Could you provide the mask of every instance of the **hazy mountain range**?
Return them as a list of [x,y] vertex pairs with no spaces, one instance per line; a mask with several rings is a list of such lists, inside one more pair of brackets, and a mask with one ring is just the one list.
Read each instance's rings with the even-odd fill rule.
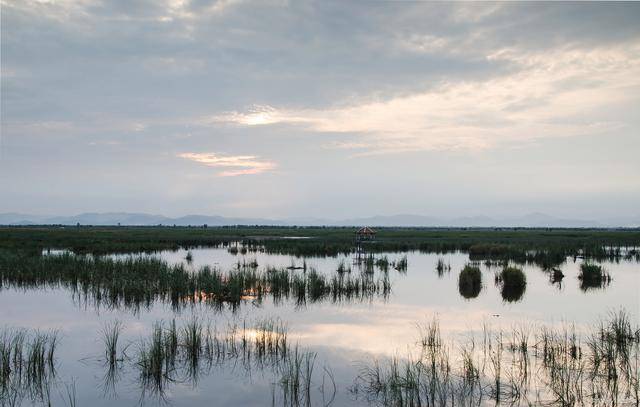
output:
[[386,216],[378,216],[338,220],[318,218],[294,218],[276,219],[254,218],[238,218],[202,215],[189,215],[175,218],[142,213],[133,213],[116,212],[112,213],[85,213],[72,216],[43,216],[13,213],[0,213],[0,225],[23,225],[50,224],[73,225],[79,223],[83,225],[132,225],[139,226],[164,225],[193,226],[206,224],[210,226],[241,225],[263,225],[286,226],[292,225],[307,226],[323,225],[330,226],[357,226],[361,225],[380,226],[468,227],[640,227],[640,216],[593,220],[560,218],[540,213],[531,213],[519,217],[501,218],[495,218],[484,216],[478,216],[447,218],[405,214]]

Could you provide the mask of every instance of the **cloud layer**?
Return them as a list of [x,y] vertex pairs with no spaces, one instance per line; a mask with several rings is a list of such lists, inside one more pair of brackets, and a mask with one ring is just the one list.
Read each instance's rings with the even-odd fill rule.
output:
[[223,177],[230,176],[259,174],[276,168],[276,164],[272,162],[260,160],[255,156],[226,156],[214,153],[182,153],[177,156],[211,167],[219,167],[224,169],[216,174]]
[[270,125],[283,123],[301,126],[311,131],[323,133],[356,133],[361,136],[359,142],[337,143],[329,146],[367,151],[375,153],[413,151],[428,149],[487,149],[502,143],[519,144],[542,138],[586,136],[625,127],[627,123],[608,120],[602,116],[610,107],[638,103],[640,86],[640,42],[633,41],[614,48],[574,49],[568,47],[554,52],[528,53],[521,50],[505,49],[488,56],[486,59],[503,61],[520,66],[518,70],[498,78],[444,84],[435,89],[385,100],[325,109],[281,109],[269,106],[257,106],[245,112],[231,112],[213,117],[213,122],[249,126]]
[[595,218],[620,212],[635,214],[640,203],[640,167],[634,153],[640,149],[640,3],[524,3],[320,2],[201,0],[121,1],[91,0],[2,0],[0,187],[4,192],[0,211],[72,213],[101,210],[146,211],[175,215],[193,212],[265,217],[316,216],[337,218],[410,212],[443,216],[482,214],[499,216],[544,211],[558,216]]

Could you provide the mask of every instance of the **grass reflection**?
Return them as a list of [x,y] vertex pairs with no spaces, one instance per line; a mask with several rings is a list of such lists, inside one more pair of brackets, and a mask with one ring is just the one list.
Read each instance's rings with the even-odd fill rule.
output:
[[481,340],[477,343],[472,335],[467,343],[447,344],[440,335],[439,324],[435,319],[421,330],[417,356],[395,357],[365,365],[356,380],[352,391],[357,395],[363,394],[369,402],[387,406],[478,406],[484,403],[516,405],[589,405],[600,406],[637,405],[640,401],[638,369],[640,365],[640,329],[633,325],[627,313],[621,310],[610,315],[584,337],[579,336],[574,327],[566,326],[560,328],[542,327],[535,329],[526,324],[508,331],[495,332],[485,326]]

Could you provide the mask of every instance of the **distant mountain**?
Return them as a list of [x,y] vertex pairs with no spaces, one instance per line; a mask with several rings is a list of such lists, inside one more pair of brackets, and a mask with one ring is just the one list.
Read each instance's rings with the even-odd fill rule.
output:
[[172,218],[160,215],[153,215],[141,213],[134,213],[115,212],[111,213],[87,213],[71,216],[56,216],[52,217],[28,215],[15,213],[6,213],[0,214],[0,224],[13,225],[46,224],[75,225],[79,223],[82,225],[94,225],[98,226],[119,225],[143,226],[164,225],[175,225],[179,226],[200,225],[222,226],[227,225],[285,225],[284,222],[275,220],[255,218],[227,218],[219,216],[191,215],[176,218]]
[[400,214],[399,215],[385,216],[378,216],[361,218],[349,219],[341,221],[334,221],[329,223],[329,225],[336,226],[384,226],[443,226],[443,221],[439,219],[432,217],[418,215]]
[[202,225],[206,224],[210,226],[241,225],[262,225],[283,226],[287,224],[283,221],[277,220],[258,218],[230,218],[218,216],[192,215],[188,215],[168,221],[167,224],[175,224],[180,226],[197,225]]
[[170,218],[159,215],[153,215],[141,213],[125,213],[116,212],[112,213],[85,213],[73,216],[60,216],[37,220],[38,223],[71,225],[79,223],[83,225],[116,225],[119,223],[125,225],[134,225],[139,226],[166,223]]
[[614,223],[602,223],[586,220],[567,219],[557,218],[541,213],[532,213],[520,217],[500,219],[497,219],[485,216],[472,216],[452,218],[440,218],[406,214],[402,215],[386,216],[379,216],[363,218],[350,219],[338,222],[329,223],[330,225],[347,226],[361,226],[365,225],[378,226],[400,226],[404,227],[417,226],[448,227],[594,227],[617,226],[636,226],[640,223],[627,222],[621,221]]
[[46,217],[16,213],[0,213],[0,224],[7,225],[7,224],[18,225],[26,225],[39,222],[45,219]]
[[550,225],[564,227],[592,227],[615,226],[619,226],[624,224],[616,225],[611,225],[589,220],[569,219],[556,218],[547,214],[537,213],[531,213],[518,218],[508,219],[504,220],[503,222],[510,225],[520,227],[544,227]]
[[311,217],[289,217],[282,220],[288,225],[332,225],[336,221],[329,219],[325,218]]
[[495,219],[485,216],[474,216],[472,217],[460,217],[452,219],[446,222],[451,226],[458,227],[467,227],[471,226],[480,227],[491,227],[500,226],[500,221],[496,221]]
[[405,214],[386,216],[377,216],[337,220],[310,217],[304,218],[271,219],[261,218],[237,218],[203,215],[190,215],[174,218],[164,216],[141,213],[112,212],[108,213],[85,213],[72,216],[46,216],[15,213],[0,213],[0,225],[26,225],[49,224],[73,225],[77,224],[102,226],[113,225],[149,226],[158,225],[197,226],[206,224],[210,226],[242,225],[281,226],[299,225],[304,226],[362,226],[366,225],[384,227],[526,227],[640,227],[640,216],[610,218],[599,221],[559,218],[541,213],[532,213],[517,217],[498,219],[485,216],[472,216],[452,218],[441,218],[428,216]]

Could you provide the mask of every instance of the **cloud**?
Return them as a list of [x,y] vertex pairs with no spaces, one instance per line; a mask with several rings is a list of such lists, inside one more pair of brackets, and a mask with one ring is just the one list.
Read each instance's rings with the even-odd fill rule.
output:
[[[179,211],[233,211],[218,199],[222,193],[227,203],[250,201],[257,190],[274,196],[261,202],[262,210],[303,216],[322,209],[324,215],[342,216],[344,199],[364,199],[360,212],[428,211],[441,204],[447,211],[482,184],[485,204],[501,205],[502,188],[485,186],[485,179],[499,179],[509,185],[524,176],[538,178],[548,194],[540,193],[538,203],[564,199],[566,186],[584,178],[593,191],[612,191],[614,179],[629,208],[638,206],[638,170],[637,160],[640,93],[638,61],[640,3],[486,3],[225,1],[203,0],[113,1],[95,0],[2,0],[2,111],[0,151],[0,189],[6,191],[3,208],[47,210],[141,209],[147,205]],[[247,188],[207,189],[216,175],[267,174],[276,164],[287,166],[286,177],[244,177]],[[407,200],[368,199],[367,190],[354,192],[352,185],[375,185],[374,192],[391,190],[413,197]],[[444,191],[438,202],[416,193],[415,182],[422,183],[424,191]],[[243,167],[219,160],[248,151]],[[534,206],[527,192],[511,192],[514,200]],[[574,206],[589,205],[599,212],[597,200],[576,199]],[[166,179],[180,182],[179,190],[166,190]],[[346,158],[378,154],[385,157],[352,160]],[[188,199],[201,193],[217,199]],[[547,177],[552,165],[565,166]],[[456,177],[462,168],[467,169],[464,180]],[[142,183],[130,173],[148,176]]]
[[256,107],[246,112],[231,112],[213,117],[213,123],[225,122],[238,125],[261,126],[281,123],[300,126],[317,133],[346,133],[359,135],[358,141],[333,142],[325,146],[346,149],[369,149],[369,153],[396,152],[422,150],[482,150],[507,143],[516,145],[539,139],[590,135],[623,127],[625,123],[602,119],[603,113],[615,105],[637,103],[637,90],[640,85],[640,42],[634,42],[615,47],[589,49],[569,48],[536,53],[509,48],[488,55],[487,60],[502,60],[519,67],[511,73],[492,79],[446,83],[433,90],[384,100],[325,109],[282,109],[270,106]]
[[252,175],[267,172],[275,169],[277,165],[273,162],[269,161],[261,160],[256,156],[251,155],[239,156],[230,156],[213,153],[182,153],[177,156],[186,159],[211,167],[219,167],[224,169],[216,174],[221,177],[227,177],[243,175]]
[[297,119],[289,114],[281,112],[270,106],[259,105],[255,105],[245,112],[238,112],[236,111],[223,113],[203,120],[204,123],[230,123],[240,125],[253,126],[270,124],[274,124],[282,122],[292,123],[299,122],[301,123],[308,122],[308,119],[304,118]]

